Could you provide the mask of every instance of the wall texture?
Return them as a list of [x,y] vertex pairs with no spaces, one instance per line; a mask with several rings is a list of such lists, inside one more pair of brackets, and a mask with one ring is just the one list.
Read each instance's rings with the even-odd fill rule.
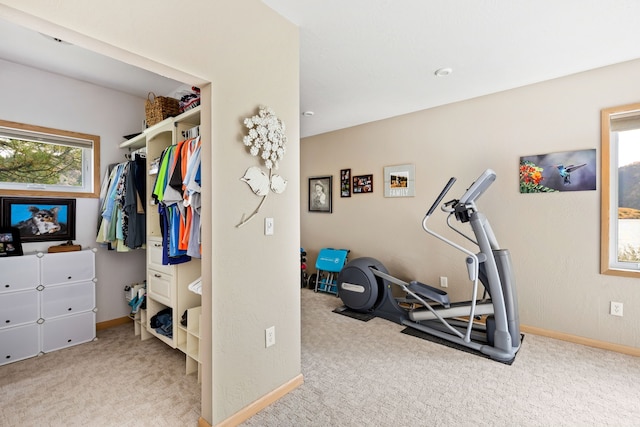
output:
[[[0,11],[6,18],[41,30],[52,25],[60,30],[62,39],[126,60],[188,83],[202,85],[208,97],[203,100],[203,137],[207,133],[213,143],[203,150],[203,316],[210,321],[204,328],[201,347],[204,351],[202,415],[210,424],[217,424],[300,374],[299,227],[299,125],[298,30],[258,0],[240,0],[229,2],[198,0],[187,3],[145,0],[134,2],[123,0],[100,3],[71,0],[65,2],[6,0]],[[235,227],[242,215],[256,210],[259,200],[240,179],[248,167],[259,165],[258,160],[248,154],[242,143],[242,119],[255,113],[259,104],[271,106],[287,125],[288,152],[278,172],[290,181],[284,194],[271,194],[257,217],[241,229]],[[264,343],[265,329],[275,325],[277,341],[275,346],[266,349]],[[275,218],[275,236],[265,237],[262,224],[266,216]]]
[[[125,161],[124,151],[118,147],[124,136],[140,128],[140,123],[144,116],[144,99],[43,71],[0,60],[0,90],[6,102],[0,102],[0,118],[5,120],[96,135],[100,136],[101,178],[105,175],[109,164]],[[96,287],[97,312],[96,317],[98,322],[124,317],[131,311],[124,300],[123,286],[145,279],[145,250],[126,253],[118,253],[101,248],[96,242],[96,224],[99,206],[98,199],[78,198],[76,202],[76,243],[85,248],[98,248],[96,259],[96,272],[98,281]],[[26,252],[47,251],[48,247],[61,242],[24,243],[23,248]]]
[[[638,101],[640,61],[634,61],[432,109],[303,139],[301,143],[301,227],[302,245],[309,253],[309,264],[313,266],[319,249],[323,247],[351,248],[351,257],[372,256],[382,261],[393,275],[437,285],[439,276],[449,277],[448,291],[456,301],[471,298],[462,255],[422,231],[421,220],[450,176],[459,178],[446,200],[459,196],[485,168],[497,171],[497,181],[480,199],[478,205],[487,215],[502,246],[510,249],[514,265],[522,324],[625,346],[640,347],[640,282],[636,279],[599,275],[600,183],[597,191],[544,194],[519,194],[518,167],[520,156],[596,148],[600,148],[600,109]],[[383,166],[413,163],[416,169],[416,196],[412,198],[383,198]],[[307,213],[307,177],[333,175],[334,214]],[[375,193],[339,198],[339,175],[342,168],[352,168],[352,175],[373,173]],[[624,302],[624,318],[608,315],[611,300]],[[443,213],[429,223],[438,230],[445,231]]]

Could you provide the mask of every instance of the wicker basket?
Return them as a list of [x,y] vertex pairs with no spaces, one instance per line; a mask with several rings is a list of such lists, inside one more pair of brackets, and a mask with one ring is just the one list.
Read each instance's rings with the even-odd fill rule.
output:
[[178,100],[173,98],[160,96],[156,96],[153,92],[149,92],[148,98],[145,102],[145,110],[147,126],[152,126],[169,117],[173,117],[178,115],[180,106]]

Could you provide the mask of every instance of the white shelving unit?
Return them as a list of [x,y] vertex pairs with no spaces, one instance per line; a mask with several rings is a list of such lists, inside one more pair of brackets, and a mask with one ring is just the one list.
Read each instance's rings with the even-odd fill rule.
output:
[[[200,124],[200,107],[195,107],[178,116],[167,119],[148,128],[141,134],[120,144],[121,148],[132,150],[146,148],[147,172],[146,192],[147,196],[146,222],[147,230],[147,289],[146,310],[139,309],[134,318],[135,332],[143,340],[155,337],[173,348],[180,349],[186,356],[186,374],[199,372],[199,350],[192,350],[199,347],[200,311],[195,309],[201,306],[201,296],[188,290],[187,286],[201,276],[201,262],[197,258],[185,263],[174,265],[162,265],[163,254],[162,235],[157,207],[152,201],[151,196],[158,172],[152,170],[151,165],[160,158],[161,154],[168,146],[177,144],[182,139],[182,132]],[[166,308],[172,309],[172,337],[163,335],[150,326],[151,318]],[[179,324],[184,312],[194,310],[186,328]]]
[[197,371],[199,381],[201,377],[200,365],[201,367],[200,346],[200,336],[201,314],[201,306],[188,309],[188,315],[187,313],[188,323],[186,329],[186,373],[189,374]]

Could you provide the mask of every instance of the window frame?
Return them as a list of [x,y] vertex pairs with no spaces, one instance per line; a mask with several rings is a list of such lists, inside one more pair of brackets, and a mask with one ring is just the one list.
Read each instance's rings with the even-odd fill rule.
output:
[[[612,186],[617,189],[618,177],[611,174],[618,169],[618,156],[617,152],[612,155],[612,150],[618,150],[617,144],[611,139],[611,120],[612,116],[635,112],[640,116],[640,103],[612,107],[601,110],[601,237],[601,251],[600,270],[601,274],[626,277],[640,278],[640,262],[633,268],[622,268],[617,261],[612,260],[612,250],[613,243],[618,244],[617,228],[612,225],[615,217],[617,220],[618,200],[617,190],[612,190]],[[615,202],[615,210],[611,206]],[[615,212],[615,216],[611,213]]]
[[89,188],[78,191],[65,191],[57,189],[48,190],[45,188],[32,189],[26,188],[14,189],[3,187],[0,183],[0,195],[25,196],[61,197],[84,198],[99,198],[100,188],[100,137],[96,135],[86,134],[82,133],[51,128],[8,121],[0,120],[0,127],[14,130],[18,132],[33,133],[45,136],[50,136],[53,140],[66,138],[71,139],[88,141],[91,145],[91,163],[89,171],[83,171],[83,177],[89,179]]

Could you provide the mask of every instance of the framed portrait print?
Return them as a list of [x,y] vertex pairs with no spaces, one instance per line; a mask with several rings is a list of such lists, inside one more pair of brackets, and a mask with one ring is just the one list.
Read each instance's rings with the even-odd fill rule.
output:
[[18,228],[21,242],[60,241],[75,240],[75,221],[76,199],[3,197],[0,201],[0,226]]
[[309,193],[308,208],[309,212],[315,212],[332,213],[332,176],[324,176],[322,177],[315,177],[309,178]]
[[19,256],[23,255],[22,247],[18,228],[12,227],[6,227],[0,226],[0,258],[10,256]]
[[353,177],[353,188],[352,190],[354,194],[369,193],[373,192],[373,177],[372,173],[367,175],[361,175]]
[[405,164],[407,165],[392,166],[384,167],[384,197],[411,197],[415,196],[415,166],[411,164]]
[[340,175],[340,197],[351,197],[351,169],[342,169]]

